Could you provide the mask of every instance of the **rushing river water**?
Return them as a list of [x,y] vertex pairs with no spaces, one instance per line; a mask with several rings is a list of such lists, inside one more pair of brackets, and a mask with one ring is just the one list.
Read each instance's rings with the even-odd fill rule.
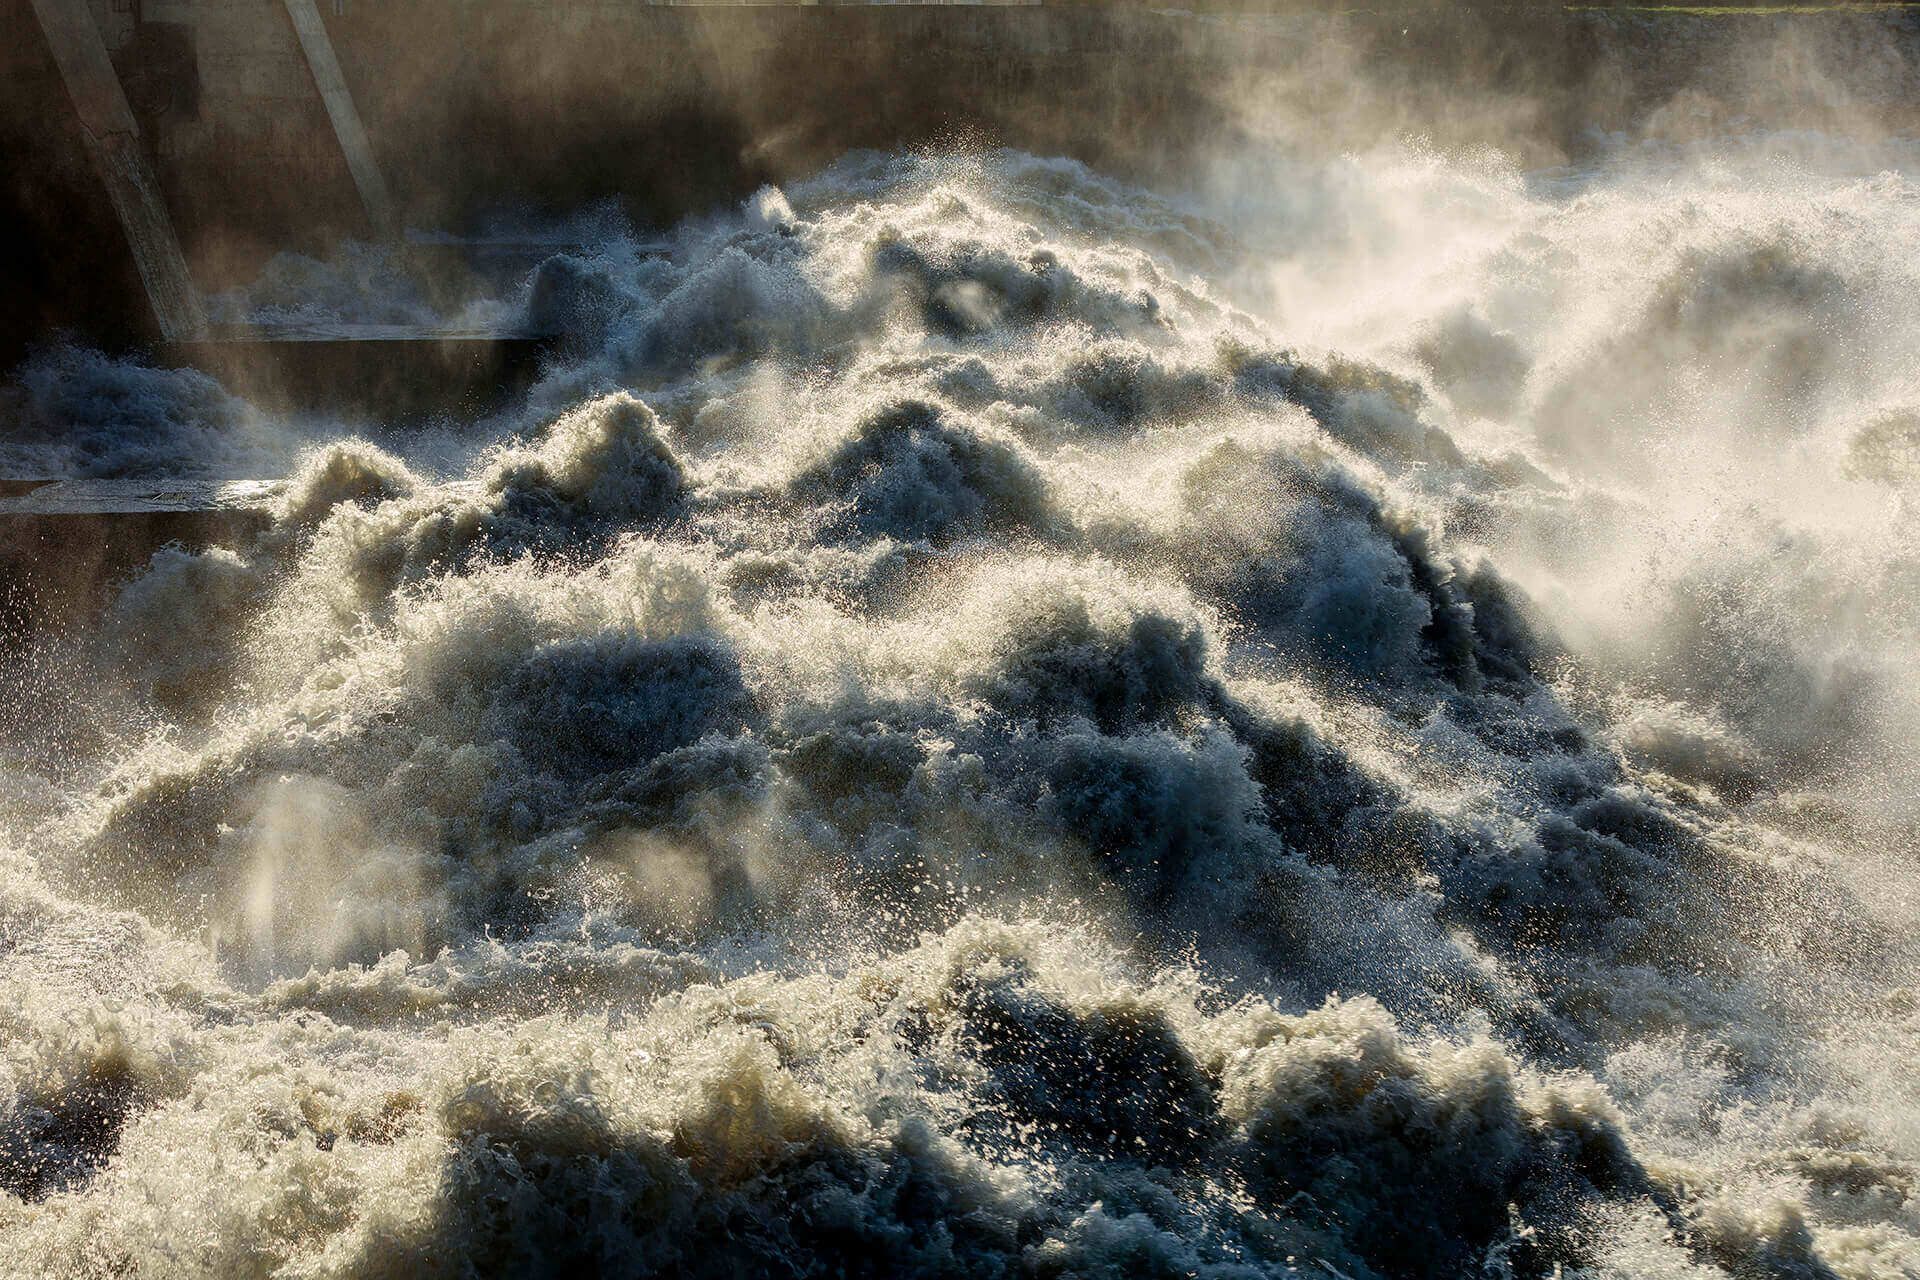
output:
[[1544,171],[1405,148],[1239,172],[1231,191],[1182,203],[1030,155],[867,155],[646,244],[613,231],[543,265],[518,299],[568,336],[527,409],[418,450],[272,425],[204,379],[58,350],[20,372],[9,449],[78,473],[275,471],[289,476],[264,534],[217,550],[163,550],[89,632],[40,649],[11,678],[0,787],[0,1269],[31,1276],[1035,1275],[1067,1277],[1908,1276],[1920,1265],[1920,998],[1915,989],[1920,440],[1920,164],[1813,136],[1751,136],[1679,148],[1605,146],[1586,168]]

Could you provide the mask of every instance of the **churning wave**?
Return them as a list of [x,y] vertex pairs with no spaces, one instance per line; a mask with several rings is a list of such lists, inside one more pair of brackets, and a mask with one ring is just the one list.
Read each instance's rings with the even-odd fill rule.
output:
[[[1525,176],[1499,164],[1396,151],[1273,179],[1323,191],[1213,214],[1031,156],[853,156],[815,180],[676,229],[664,249],[616,234],[542,264],[523,296],[565,348],[500,441],[449,473],[353,438],[299,451],[264,533],[214,550],[163,549],[92,628],[22,664],[0,769],[0,1250],[17,1274],[55,1276],[924,1275],[1091,1277],[1898,1276],[1920,1267],[1910,791],[1920,387],[1911,381],[1914,190],[1903,176],[1691,168]],[[62,352],[23,374],[15,447],[58,447],[76,472],[247,465],[291,445],[211,382]]]

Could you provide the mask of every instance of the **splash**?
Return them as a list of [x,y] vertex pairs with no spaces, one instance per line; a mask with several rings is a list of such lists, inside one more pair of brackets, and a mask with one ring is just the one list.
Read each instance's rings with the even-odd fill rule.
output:
[[[1910,879],[1914,631],[1909,178],[1599,160],[1590,171],[1526,175],[1495,159],[1387,151],[1341,161],[1328,186],[1371,240],[1344,250],[1246,192],[1213,214],[1030,155],[862,156],[648,244],[612,232],[542,264],[523,296],[566,341],[507,435],[453,475],[354,438],[306,449],[258,537],[199,553],[169,548],[42,671],[80,672],[9,725],[0,949],[0,1239],[21,1274],[283,1276],[656,1274],[1893,1276],[1920,1268]],[[147,370],[176,424],[239,420],[215,388]],[[34,403],[70,403],[58,365],[39,365]]]

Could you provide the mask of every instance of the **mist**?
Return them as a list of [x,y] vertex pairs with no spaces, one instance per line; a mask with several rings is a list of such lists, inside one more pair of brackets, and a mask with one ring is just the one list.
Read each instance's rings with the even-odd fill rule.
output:
[[[1920,1275],[1915,852],[1920,446],[1911,17],[1890,12],[1157,13],[1097,10],[646,10],[563,31],[529,11],[490,31],[360,5],[331,20],[408,228],[402,235],[182,212],[183,240],[221,323],[538,332],[525,387],[434,413],[255,400],[182,361],[47,327],[11,374],[0,419],[1,522],[134,485],[226,494],[246,516],[135,542],[104,519],[5,543],[14,601],[0,741],[0,1255],[19,1276],[821,1275],[1868,1278]],[[645,82],[622,42],[669,26],[686,37],[683,80]]]

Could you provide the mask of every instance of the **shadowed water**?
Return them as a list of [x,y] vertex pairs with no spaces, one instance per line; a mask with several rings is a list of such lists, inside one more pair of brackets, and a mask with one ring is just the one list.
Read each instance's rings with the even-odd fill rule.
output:
[[522,292],[568,340],[525,409],[416,451],[267,422],[205,380],[57,351],[22,371],[8,448],[73,472],[285,470],[272,525],[251,542],[157,555],[97,624],[20,667],[0,772],[0,1250],[20,1275],[195,1275],[1899,1276],[1920,1268],[1912,879],[1920,385],[1913,380],[1916,195],[1902,156],[1751,137],[1678,149],[1605,150],[1586,168],[1523,173],[1502,159],[1397,148],[1240,174],[1231,190],[1181,203],[1030,155],[866,155],[650,242],[612,232],[539,268]]

